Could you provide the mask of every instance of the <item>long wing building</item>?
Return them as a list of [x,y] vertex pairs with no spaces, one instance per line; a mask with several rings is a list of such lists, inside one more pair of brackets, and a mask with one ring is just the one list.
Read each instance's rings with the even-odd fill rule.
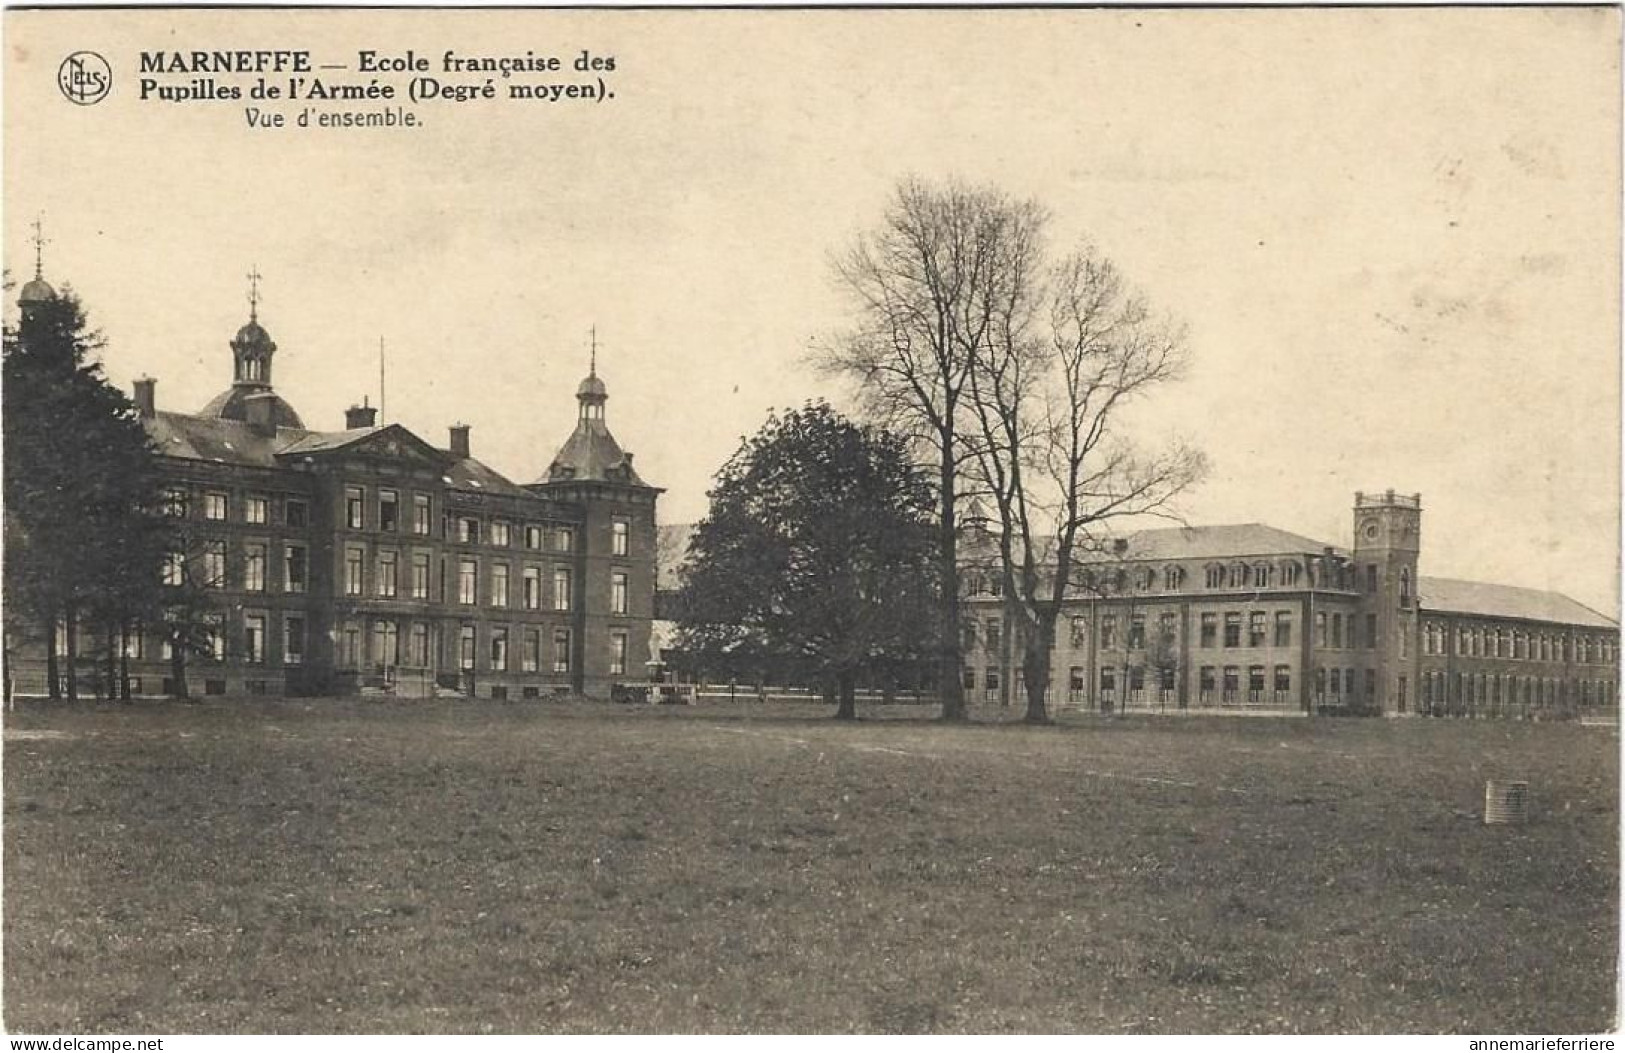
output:
[[[1131,534],[1084,563],[1078,573],[1076,595],[1058,629],[1049,693],[1052,703],[1096,709],[1263,709],[1401,714],[1514,715],[1581,713],[1617,704],[1618,621],[1555,592],[1421,576],[1421,496],[1387,492],[1354,495],[1352,550],[1259,524],[1160,529]],[[967,543],[964,683],[979,700],[1007,702],[1022,696],[1021,650],[991,559],[991,536]]]

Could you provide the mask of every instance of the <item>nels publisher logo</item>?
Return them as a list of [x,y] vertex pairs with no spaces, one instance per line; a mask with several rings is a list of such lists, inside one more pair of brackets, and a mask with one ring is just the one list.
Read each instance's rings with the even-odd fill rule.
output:
[[94,51],[78,51],[68,55],[59,68],[57,76],[58,88],[69,101],[86,106],[100,102],[110,92],[112,84],[112,71],[104,58]]

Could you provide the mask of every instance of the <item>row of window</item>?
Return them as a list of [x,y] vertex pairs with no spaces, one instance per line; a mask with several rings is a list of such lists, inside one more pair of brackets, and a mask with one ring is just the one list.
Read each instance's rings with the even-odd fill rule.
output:
[[[1310,586],[1350,590],[1362,587],[1370,594],[1379,591],[1379,565],[1366,563],[1362,568],[1340,561],[1329,564],[1314,558],[1306,564],[1298,560],[1212,563],[1203,566],[1205,589],[1236,589],[1299,588],[1307,581]],[[1096,594],[1155,591],[1178,592],[1185,587],[1187,570],[1181,565],[1147,566],[1106,570],[1090,567],[1079,570],[1079,586],[1086,593]],[[1002,576],[971,569],[965,573],[965,590],[971,597],[1002,594]],[[1408,567],[1399,568],[1400,605],[1409,606],[1412,590],[1412,576]]]
[[[410,667],[431,667],[430,628],[425,622],[410,622],[403,636],[400,623],[385,618],[371,621],[370,649],[361,622],[346,622],[336,635],[336,665],[342,669]],[[540,672],[548,662],[553,673],[571,672],[571,629],[558,627],[545,634],[543,629],[521,628],[516,634],[504,625],[488,629],[485,662],[477,668],[496,672],[510,671],[509,638],[519,641],[518,672]],[[242,649],[236,657],[248,665],[267,662],[267,633],[270,620],[267,614],[249,613],[243,616]],[[300,614],[283,616],[282,661],[287,666],[302,665],[306,651],[306,618]],[[207,619],[201,629],[203,656],[216,661],[226,661],[228,654],[223,620],[217,615]],[[476,670],[476,626],[460,626],[457,655],[459,669]],[[626,630],[612,630],[609,637],[611,674],[625,675],[629,636]],[[122,644],[124,656],[136,660],[145,658],[144,634],[137,629]],[[173,646],[167,637],[160,642],[160,658],[167,661],[172,657]],[[544,662],[543,635],[551,636],[551,658]],[[66,655],[66,630],[58,633],[58,653]]]
[[[229,586],[225,540],[211,539],[199,543],[192,552],[170,552],[162,567],[162,583],[173,587],[189,583],[223,589]],[[406,583],[401,580],[400,553],[381,550],[374,563],[372,594],[383,599],[407,598],[422,601],[431,599],[431,555],[420,552],[411,553]],[[305,593],[308,581],[308,551],[303,544],[283,544],[281,574],[282,592]],[[251,541],[243,546],[242,589],[249,592],[267,592],[269,546]],[[351,597],[367,596],[365,548],[346,548],[341,594]],[[521,568],[519,599],[522,610],[544,609],[543,568],[527,566]],[[478,560],[464,559],[458,563],[457,603],[469,606],[480,604]],[[510,566],[501,563],[490,566],[488,605],[511,607]],[[570,611],[573,603],[572,570],[557,566],[552,570],[551,610]],[[611,613],[627,614],[629,598],[628,573],[614,570],[610,577]]]
[[[1199,613],[1197,645],[1202,648],[1287,648],[1294,645],[1294,613],[1286,610],[1266,611],[1248,610]],[[1142,650],[1148,647],[1174,646],[1178,636],[1178,614],[1167,612],[1159,614],[1153,628],[1146,614],[1131,614],[1124,618],[1112,613],[1098,616],[1098,647],[1103,650]],[[1315,616],[1316,646],[1325,649],[1376,648],[1379,638],[1378,618],[1374,613],[1365,615],[1363,624],[1352,614],[1320,611]],[[974,650],[980,641],[989,653],[998,653],[1004,642],[1002,619],[986,618],[980,624],[967,620],[961,635],[965,650]],[[1088,619],[1076,616],[1070,623],[1070,647],[1077,649],[1088,645]],[[1408,646],[1402,638],[1402,645],[1408,654]],[[1356,631],[1364,624],[1363,636]]]
[[1422,703],[1424,712],[1496,710],[1505,706],[1547,707],[1563,704],[1573,704],[1581,707],[1610,706],[1617,702],[1616,685],[1613,680],[1578,679],[1489,673],[1469,674],[1428,671],[1421,675]]
[[[1197,696],[1200,704],[1262,704],[1266,702],[1285,704],[1292,701],[1292,667],[1281,663],[1272,668],[1254,664],[1245,669],[1245,694],[1243,690],[1243,669],[1238,666],[1203,666],[1198,669]],[[1122,668],[1106,667],[1098,671],[1099,699],[1104,702],[1116,702],[1121,689],[1130,703],[1142,701],[1148,682],[1152,683],[1163,701],[1169,700],[1176,690],[1177,669],[1172,666],[1145,667],[1138,664]],[[1068,701],[1075,704],[1086,701],[1087,670],[1080,666],[1071,666],[1068,675]],[[998,698],[1001,685],[1001,672],[998,666],[986,666],[982,680],[986,697],[990,700]],[[977,669],[967,666],[963,671],[963,684],[968,693],[977,688]],[[1344,679],[1341,670],[1332,670],[1332,694],[1340,697]],[[1325,670],[1319,670],[1319,681],[1324,694],[1326,679]],[[1349,690],[1353,690],[1353,670],[1347,670]]]
[[[457,584],[457,603],[466,606],[478,605],[481,599],[479,562],[470,558],[458,561]],[[498,607],[511,607],[510,570],[508,564],[496,563],[489,567],[489,591],[486,597],[488,605]],[[521,569],[520,607],[529,610],[541,609],[543,605],[543,581],[541,568],[526,566]],[[555,567],[552,576],[552,610],[563,611],[572,609],[572,577],[569,568]],[[628,573],[614,570],[610,576],[610,612],[616,614],[627,614],[629,601]],[[346,582],[350,584],[352,566],[358,591],[360,586],[361,550],[351,550],[347,556]]]
[[1197,698],[1200,705],[1247,703],[1254,704],[1290,702],[1292,687],[1292,668],[1287,665],[1274,665],[1273,672],[1264,665],[1252,665],[1246,668],[1246,694],[1242,695],[1242,669],[1238,666],[1202,666],[1198,668]]
[[[572,630],[560,627],[549,630],[526,627],[515,630],[503,625],[488,628],[482,655],[476,625],[461,625],[456,642],[456,667],[462,671],[514,672],[513,641],[517,644],[517,672],[537,673],[546,670],[556,674],[569,674],[572,669]],[[359,622],[345,622],[338,631],[336,665],[341,669],[373,669],[387,673],[399,666],[424,667],[430,665],[428,625],[411,622],[404,642],[397,622],[378,619],[371,622],[370,638]],[[611,674],[625,674],[629,636],[625,630],[613,630],[609,635]]]
[[[161,569],[161,580],[164,585],[175,586],[190,584],[213,589],[227,589],[229,584],[226,541],[220,539],[205,539],[195,543],[189,551],[172,551],[167,553]],[[270,578],[269,546],[263,542],[248,542],[243,545],[241,588],[246,592],[267,592]],[[280,571],[281,591],[289,593],[304,593],[308,583],[308,550],[304,544],[283,543]]]
[[[1536,633],[1508,628],[1458,625],[1455,630],[1455,654],[1459,656],[1554,662],[1573,661],[1580,664],[1614,664],[1617,657],[1616,643],[1610,636],[1558,633]],[[1450,632],[1445,625],[1429,621],[1422,628],[1423,655],[1445,655]]]
[[[516,525],[509,520],[497,518],[487,521],[476,515],[456,514],[447,517],[443,525],[443,536],[465,544],[485,544],[501,548],[512,547],[518,538],[527,550],[540,551],[551,545],[552,551],[567,552],[574,550],[574,530],[567,526]],[[395,490],[379,489],[372,524],[380,532],[391,533],[400,531],[400,498]],[[345,527],[362,531],[369,528],[367,492],[364,487],[350,486],[345,490]],[[432,520],[431,499],[427,495],[413,494],[412,534],[429,535]],[[624,557],[630,553],[630,520],[617,517],[611,521],[611,555]]]
[[[498,547],[511,547],[517,537],[527,550],[573,551],[575,530],[567,526],[517,525],[505,519],[482,520],[479,516],[455,515],[443,521],[443,536],[464,543],[483,543]],[[395,533],[403,531],[403,503],[399,490],[379,489],[371,507],[365,487],[351,486],[345,489],[344,523],[347,528],[361,530],[371,525],[381,532]],[[418,536],[431,536],[433,520],[433,503],[430,495],[411,493],[410,532]],[[203,519],[222,522],[231,520],[231,495],[224,491],[205,491],[197,497]],[[274,505],[270,495],[250,494],[241,500],[242,522],[255,525],[269,525]],[[291,528],[309,527],[309,504],[302,498],[281,499],[282,523]],[[191,496],[184,488],[172,487],[165,491],[164,510],[170,516],[184,518],[190,514]],[[618,517],[611,522],[611,555],[626,556],[630,550],[630,521]]]
[[[241,500],[242,522],[257,525],[271,524],[274,510],[280,509],[280,523],[288,527],[301,529],[309,526],[309,504],[304,498],[287,497],[274,499],[271,495],[251,494]],[[225,522],[231,519],[231,497],[225,491],[205,491],[196,497],[196,506],[205,520]],[[193,496],[183,487],[170,487],[165,490],[163,498],[163,511],[169,517],[188,518],[193,507]]]

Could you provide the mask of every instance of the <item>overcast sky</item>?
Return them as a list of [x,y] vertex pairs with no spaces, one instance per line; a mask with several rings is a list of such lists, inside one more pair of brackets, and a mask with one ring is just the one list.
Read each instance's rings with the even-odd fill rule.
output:
[[[1148,432],[1179,432],[1207,450],[1215,470],[1184,505],[1191,523],[1263,522],[1335,543],[1350,542],[1352,492],[1392,487],[1424,496],[1423,573],[1555,589],[1613,614],[1619,586],[1619,13],[1605,9],[1389,11],[651,12],[6,12],[5,250],[14,278],[33,270],[28,224],[45,212],[47,278],[76,288],[109,341],[105,367],[116,384],[153,374],[161,408],[195,411],[230,382],[229,337],[247,317],[245,271],[263,273],[261,319],[278,343],[275,383],[312,428],[341,428],[344,406],[378,394],[377,340],[388,344],[387,416],[442,446],[450,422],[471,423],[474,454],[522,483],[539,477],[572,427],[591,326],[597,325],[610,426],[663,496],[662,520],[701,517],[710,475],[770,409],[840,392],[803,367],[808,342],[847,319],[827,257],[877,219],[899,176],[956,177],[1039,199],[1052,209],[1057,242],[1088,238],[1191,332],[1194,372],[1140,415]],[[319,62],[353,64],[359,48],[424,54],[614,54],[613,100],[605,104],[425,103],[420,130],[249,130],[242,103],[168,104],[136,101],[136,55],[149,49],[310,48]],[[101,104],[76,107],[57,91],[57,65],[78,48],[108,57],[115,89]]]

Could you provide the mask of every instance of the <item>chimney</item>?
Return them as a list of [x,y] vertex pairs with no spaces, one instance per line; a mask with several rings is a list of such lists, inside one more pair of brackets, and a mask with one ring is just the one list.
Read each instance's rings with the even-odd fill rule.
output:
[[155,393],[156,379],[144,376],[135,380],[133,385],[134,393],[134,400],[141,418],[150,419],[155,416]]
[[353,405],[346,410],[346,430],[375,427],[376,422],[377,409],[367,405],[365,398],[362,405]]
[[467,459],[471,456],[470,449],[470,425],[459,423],[450,426],[450,452],[459,459]]

